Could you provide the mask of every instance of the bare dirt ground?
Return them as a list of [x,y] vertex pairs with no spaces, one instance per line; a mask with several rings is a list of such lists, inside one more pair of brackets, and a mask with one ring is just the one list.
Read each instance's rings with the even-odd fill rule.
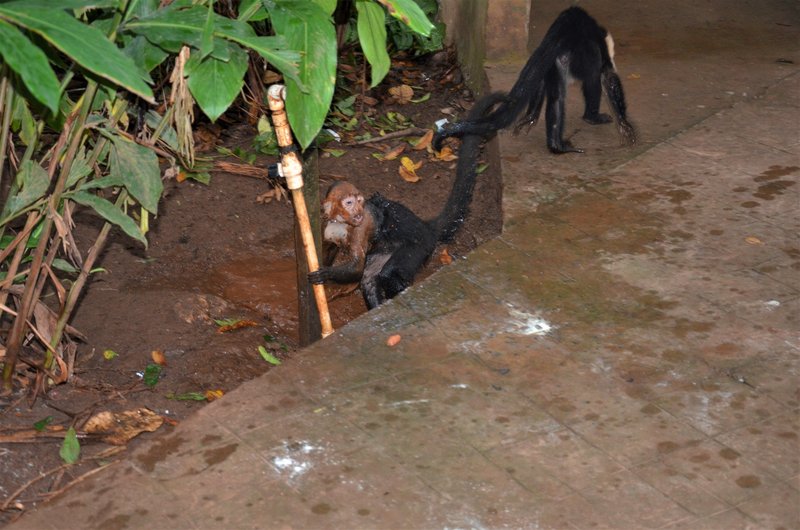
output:
[[[168,180],[157,220],[153,221],[147,250],[120,233],[114,236],[100,263],[107,272],[96,274],[72,322],[88,339],[79,345],[75,377],[32,403],[26,389],[18,385],[16,394],[0,402],[0,525],[5,524],[104,463],[124,455],[126,448],[161,435],[202,406],[204,401],[178,400],[174,396],[219,390],[224,393],[272,368],[258,353],[259,345],[287,364],[298,354],[296,283],[293,234],[293,209],[288,201],[257,202],[257,197],[271,188],[265,180],[214,171],[210,185]],[[321,190],[337,179],[348,179],[368,195],[378,192],[403,203],[423,218],[433,217],[446,200],[454,174],[455,162],[435,161],[426,150],[415,150],[402,138],[355,147],[346,135],[343,143],[325,146],[345,151],[340,157],[320,152]],[[375,99],[374,118],[400,111],[415,127],[432,128],[436,119],[459,117],[472,100],[449,54],[396,62],[385,82],[365,94]],[[155,433],[138,435],[125,446],[115,446],[89,436],[81,437],[81,461],[66,467],[59,455],[64,430],[72,425],[80,433],[86,419],[99,412],[149,409],[165,420]],[[448,252],[455,260],[501,230],[499,165],[491,162],[479,178],[470,216]],[[214,146],[249,148],[256,129],[228,116],[207,154],[217,156]],[[366,311],[359,291],[336,295],[331,305],[335,328]],[[399,159],[384,162],[372,155],[406,144],[404,155],[424,163],[418,171],[420,182],[408,183],[398,175]],[[143,371],[152,361],[152,351],[162,352],[166,362],[157,385],[151,388],[143,384]],[[412,86],[421,102],[399,105],[388,96],[387,88],[403,83]],[[245,318],[254,325],[220,334],[214,319]],[[77,216],[79,233],[91,235],[100,223],[86,212]],[[443,266],[438,250],[418,279]],[[48,428],[32,437],[33,423],[51,417]],[[278,159],[260,155],[255,164],[263,167]],[[110,349],[118,355],[109,361],[103,354]]]

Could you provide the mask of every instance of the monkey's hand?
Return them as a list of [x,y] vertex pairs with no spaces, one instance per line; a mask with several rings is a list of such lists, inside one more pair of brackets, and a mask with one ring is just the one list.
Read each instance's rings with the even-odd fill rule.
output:
[[330,267],[326,267],[322,266],[317,270],[308,274],[308,279],[310,283],[315,284],[323,284],[327,281],[331,279],[331,274]]

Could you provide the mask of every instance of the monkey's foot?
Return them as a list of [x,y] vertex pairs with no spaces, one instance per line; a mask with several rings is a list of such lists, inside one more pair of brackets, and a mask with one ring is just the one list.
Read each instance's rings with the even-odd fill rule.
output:
[[554,154],[579,153],[584,153],[583,149],[575,147],[569,141],[565,141],[558,145],[549,145],[548,147],[550,151]]
[[593,116],[589,115],[584,115],[582,119],[586,122],[590,124],[595,125],[603,124],[612,122],[613,120],[611,116],[607,114],[603,113],[599,113]]

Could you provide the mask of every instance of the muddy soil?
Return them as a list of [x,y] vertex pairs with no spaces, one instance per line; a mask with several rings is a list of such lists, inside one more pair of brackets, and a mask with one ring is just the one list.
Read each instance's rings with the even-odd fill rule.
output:
[[[50,430],[31,441],[0,444],[0,525],[11,520],[103,463],[122,456],[128,448],[168,433],[175,424],[201,408],[205,402],[173,399],[177,395],[218,390],[224,393],[270,369],[282,369],[303,353],[298,344],[295,260],[292,205],[285,200],[262,203],[256,199],[272,188],[266,180],[216,171],[209,185],[169,180],[145,248],[121,234],[114,235],[99,264],[107,271],[95,275],[71,323],[88,338],[78,346],[75,377],[31,404],[26,389],[18,385],[16,394],[0,402],[0,433],[6,441],[32,429],[34,423],[51,416]],[[413,150],[403,138],[357,146],[352,144],[353,136],[367,131],[363,128],[345,136],[343,143],[325,146],[344,151],[339,157],[321,150],[319,161],[322,190],[339,178],[350,180],[367,195],[377,192],[406,205],[423,218],[433,217],[445,201],[454,176],[455,162],[434,161],[430,152]],[[396,63],[383,85],[364,94],[376,99],[372,106],[376,118],[391,112],[401,112],[415,127],[432,128],[436,120],[461,116],[472,100],[449,53]],[[59,455],[62,433],[55,429],[81,425],[97,412],[147,408],[167,420],[156,432],[139,435],[120,449],[92,438],[81,438],[81,462],[65,467]],[[488,167],[479,177],[470,215],[448,252],[455,260],[501,230],[499,166],[484,151]],[[223,160],[214,148],[220,145],[250,150],[256,128],[228,115],[205,155]],[[328,289],[335,328],[366,312],[359,290]],[[425,164],[417,171],[421,181],[409,184],[398,174],[399,160],[382,161],[372,155],[406,144],[404,155]],[[159,381],[152,389],[143,384],[143,371],[152,361],[152,351],[162,352],[166,362]],[[400,105],[387,95],[387,88],[402,83],[413,86],[419,102]],[[77,214],[78,232],[87,242],[99,225],[97,218],[85,212]],[[247,319],[252,325],[220,334],[215,319]],[[441,247],[419,275],[420,280],[442,266]],[[275,367],[260,356],[258,346],[263,346],[283,363]],[[266,166],[278,159],[259,155],[255,165]],[[109,349],[118,355],[109,361],[103,354]]]

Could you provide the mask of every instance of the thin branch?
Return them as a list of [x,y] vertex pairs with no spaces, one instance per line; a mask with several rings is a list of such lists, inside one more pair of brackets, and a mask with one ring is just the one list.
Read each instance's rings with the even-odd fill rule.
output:
[[381,136],[355,142],[350,145],[362,145],[408,136],[421,135],[427,133],[429,129],[417,127],[410,127],[405,129],[385,134]]

